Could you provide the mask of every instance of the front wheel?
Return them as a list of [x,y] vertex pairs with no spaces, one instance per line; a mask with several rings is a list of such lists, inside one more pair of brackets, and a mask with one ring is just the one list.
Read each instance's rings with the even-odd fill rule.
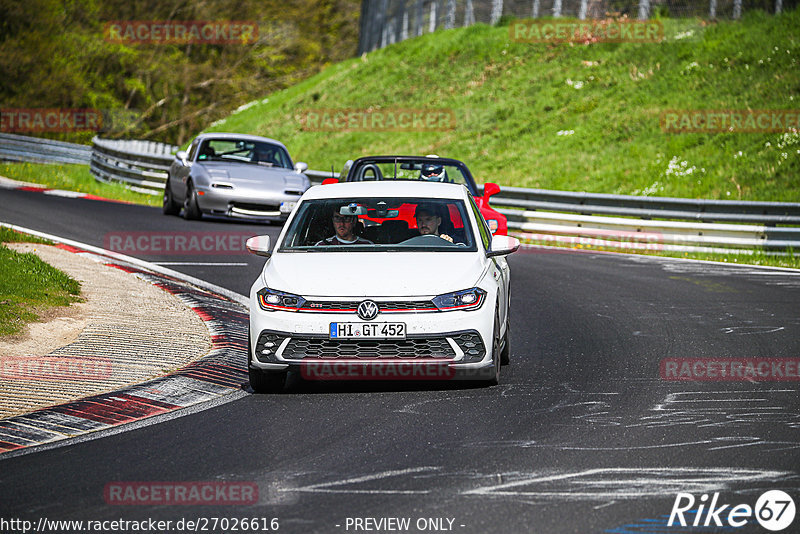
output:
[[503,337],[502,350],[500,354],[500,363],[505,366],[505,365],[509,365],[510,361],[510,317],[507,317],[506,324],[506,329],[505,333]]
[[487,381],[487,385],[491,386],[498,385],[500,380],[501,358],[501,349],[500,330],[499,311],[495,313],[492,349],[492,357],[494,372],[492,376]]
[[185,220],[196,220],[201,218],[202,214],[198,204],[197,193],[192,183],[190,182],[187,187],[186,197],[183,208],[183,215]]
[[248,366],[249,376],[249,380],[251,387],[255,393],[280,393],[285,387],[287,375],[287,371],[265,371]]
[[180,206],[174,200],[169,181],[169,177],[166,182],[163,197],[162,212],[166,215],[177,215],[180,211]]

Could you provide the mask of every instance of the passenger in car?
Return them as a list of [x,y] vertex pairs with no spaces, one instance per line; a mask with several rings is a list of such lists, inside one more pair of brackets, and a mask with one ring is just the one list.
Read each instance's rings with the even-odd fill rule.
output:
[[343,215],[335,211],[332,218],[335,235],[317,242],[315,246],[346,245],[350,245],[354,244],[361,245],[369,245],[374,243],[355,234],[355,231],[358,224],[358,217],[355,215]]

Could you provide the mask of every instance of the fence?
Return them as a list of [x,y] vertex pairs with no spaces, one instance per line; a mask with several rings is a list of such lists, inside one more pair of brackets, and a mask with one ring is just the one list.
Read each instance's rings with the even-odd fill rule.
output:
[[[510,229],[543,244],[588,242],[616,249],[663,249],[700,251],[740,249],[758,248],[768,250],[800,249],[800,203],[711,200],[632,196],[520,188],[504,186],[499,194],[491,198],[491,204],[507,217]],[[92,172],[99,180],[123,182],[134,189],[159,195],[163,190],[167,171],[174,157],[171,153],[179,147],[144,141],[111,141],[94,138],[92,148],[35,138],[2,134],[0,138],[0,157],[16,161],[61,161],[64,151],[83,154],[81,163],[90,163]],[[339,176],[337,172],[308,170],[304,172],[316,185],[326,178]]]
[[744,11],[758,9],[773,13],[795,8],[798,0],[505,0],[363,0],[361,9],[360,26],[359,54],[370,51],[442,28],[446,29],[469,26],[478,22],[495,25],[502,17],[529,18],[552,17],[572,17],[580,19],[593,19],[604,18],[610,14],[617,14],[644,20],[657,14],[675,17],[729,18],[738,19]]

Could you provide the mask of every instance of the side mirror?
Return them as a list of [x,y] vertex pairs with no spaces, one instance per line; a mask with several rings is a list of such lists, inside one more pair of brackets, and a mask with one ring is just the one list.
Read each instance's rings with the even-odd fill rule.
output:
[[259,235],[247,239],[246,243],[246,247],[249,252],[253,254],[269,258],[271,256],[270,247],[270,237],[267,235]]
[[484,200],[488,205],[489,198],[494,195],[500,192],[500,187],[495,183],[489,182],[484,185],[484,189],[483,196]]
[[181,163],[185,166],[189,165],[188,164],[187,157],[187,152],[182,150],[179,150],[175,155],[176,158],[181,161]]
[[305,172],[308,168],[308,164],[304,162],[299,162],[295,163],[294,168],[297,173],[301,173]]
[[520,244],[519,240],[513,237],[504,235],[492,235],[491,247],[489,251],[487,251],[487,257],[502,256],[512,253],[518,250]]

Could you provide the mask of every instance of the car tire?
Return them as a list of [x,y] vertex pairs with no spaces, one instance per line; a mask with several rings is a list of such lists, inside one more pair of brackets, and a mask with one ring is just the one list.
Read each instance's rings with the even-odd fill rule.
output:
[[187,186],[186,198],[184,202],[183,211],[183,217],[187,220],[199,220],[202,216],[198,203],[196,190],[190,181]]
[[264,371],[248,366],[249,374],[249,379],[251,387],[255,393],[281,393],[286,385],[287,371]]
[[494,372],[492,376],[487,381],[487,385],[492,386],[498,385],[500,381],[501,357],[501,344],[499,335],[500,331],[499,328],[500,324],[499,317],[499,310],[495,313],[492,349],[492,357]]
[[506,330],[503,339],[502,345],[503,347],[500,354],[500,363],[504,366],[509,365],[510,361],[510,317],[507,316],[506,323]]
[[170,185],[169,176],[166,182],[163,196],[163,200],[162,211],[164,215],[179,215],[181,207],[174,200]]
[[255,393],[279,393],[284,389],[288,372],[285,371],[266,371],[255,368],[251,366],[252,350],[250,339],[250,332],[248,328],[247,364],[250,386]]

